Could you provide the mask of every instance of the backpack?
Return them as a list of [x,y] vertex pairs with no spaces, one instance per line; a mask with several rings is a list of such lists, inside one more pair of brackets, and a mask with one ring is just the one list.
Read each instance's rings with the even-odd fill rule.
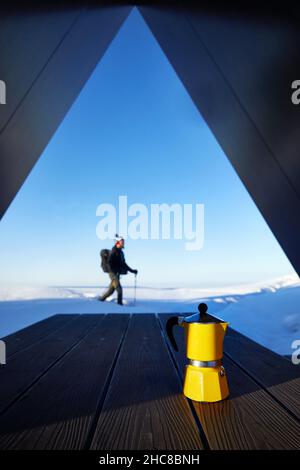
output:
[[102,270],[106,273],[108,273],[110,270],[109,262],[108,262],[111,250],[107,249],[102,249],[100,253],[101,262],[101,266]]

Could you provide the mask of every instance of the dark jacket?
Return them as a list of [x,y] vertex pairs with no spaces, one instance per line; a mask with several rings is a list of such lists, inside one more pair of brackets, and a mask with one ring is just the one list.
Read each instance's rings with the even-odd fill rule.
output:
[[128,266],[125,260],[125,257],[122,249],[115,246],[114,246],[111,251],[108,259],[108,263],[110,268],[110,272],[112,272],[115,274],[127,274],[128,271],[134,273],[132,272],[136,272]]

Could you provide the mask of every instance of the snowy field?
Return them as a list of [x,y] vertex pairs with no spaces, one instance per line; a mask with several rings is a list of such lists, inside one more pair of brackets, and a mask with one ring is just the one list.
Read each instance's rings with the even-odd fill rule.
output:
[[232,327],[261,344],[280,354],[289,355],[293,352],[291,345],[293,341],[300,338],[300,282],[298,277],[288,276],[271,282],[222,288],[165,288],[141,287],[137,289],[137,301],[133,303],[134,292],[132,287],[124,287],[124,294],[125,306],[120,306],[116,303],[116,299],[112,298],[105,302],[99,302],[95,297],[103,292],[104,288],[85,287],[0,287],[0,338],[56,313],[159,313],[168,312],[173,313],[196,312],[198,303],[203,300],[208,304],[210,313],[229,321]]

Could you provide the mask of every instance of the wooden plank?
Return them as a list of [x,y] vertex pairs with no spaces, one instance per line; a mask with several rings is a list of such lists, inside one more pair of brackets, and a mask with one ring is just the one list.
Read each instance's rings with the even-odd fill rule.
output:
[[261,388],[238,367],[231,362],[227,357],[223,362],[227,372],[230,391],[230,398],[223,402],[212,404],[201,404],[194,402],[194,406],[207,435],[210,444],[213,449],[236,449],[279,450],[300,449],[300,424],[262,388]]
[[225,340],[224,349],[227,355],[243,368],[273,396],[278,400],[298,418],[300,418],[300,367],[294,365],[286,359],[262,346],[229,327]]
[[49,335],[41,341],[26,349],[22,352],[12,357],[5,366],[0,369],[0,412],[6,408],[23,393],[46,371],[62,356],[72,347],[82,339],[97,323],[98,319],[97,315],[80,315],[77,319]]
[[[300,125],[299,114],[295,112],[295,106],[287,93],[284,84],[294,81],[293,76],[299,76],[299,55],[300,37],[296,15],[288,17],[286,14],[276,19],[268,14],[268,20],[262,23],[256,18],[248,16],[243,18],[232,15],[223,15],[193,14],[188,13],[189,20],[201,38],[214,61],[218,66],[230,87],[256,127],[268,147],[278,162],[282,170],[290,180],[299,198],[300,194],[300,174],[298,149],[300,145],[300,133],[296,131]],[[276,70],[276,80],[270,80],[270,71]],[[256,13],[263,15],[260,5]],[[220,38],[223,43],[220,49]]]
[[158,322],[154,315],[143,315],[139,314],[132,317],[103,407],[102,407],[91,448],[96,449],[122,450],[155,449],[181,450],[186,449],[202,449],[203,446],[187,400],[180,393],[180,382],[163,340]]
[[[30,30],[30,41],[39,44],[41,59],[45,64],[21,101],[0,135],[0,219],[4,213],[73,103],[114,37],[132,9],[132,5],[107,5],[96,8],[85,8],[65,34],[50,56],[47,44],[52,36],[56,23],[61,23],[60,16],[64,15],[60,9],[53,11],[52,17],[57,17],[56,21],[50,21],[49,14],[45,15],[43,23],[45,33],[42,38],[39,28]],[[11,59],[12,63],[9,69],[16,70],[18,65]],[[20,21],[20,30],[25,20],[23,15]],[[20,41],[19,46],[21,52],[24,48]]]
[[74,320],[79,315],[60,314],[62,315],[56,315],[49,317],[16,332],[3,338],[6,344],[6,348],[7,358],[8,358],[15,354],[39,341],[44,338],[51,333],[57,330],[67,323]]
[[[266,27],[261,25],[261,19],[236,17],[232,13],[207,15],[202,11],[197,11],[181,1],[183,8],[159,7],[146,5],[137,7],[199,111],[226,155],[293,266],[300,274],[300,252],[299,248],[300,228],[300,218],[295,215],[300,213],[299,185],[300,175],[298,154],[299,140],[299,115],[290,99],[290,84],[299,73],[299,61],[292,58],[298,57],[299,43],[299,31],[296,16],[290,24],[284,21],[277,23],[270,21],[267,27],[269,35],[269,44],[265,51],[261,41],[266,38]],[[240,40],[238,33],[241,29],[243,37],[247,36],[247,44]],[[251,61],[244,51],[251,48]],[[278,68],[275,80],[270,79]],[[226,34],[227,28],[231,28],[231,33]],[[234,50],[231,42],[234,35]],[[295,175],[291,183],[291,173]],[[280,187],[280,198],[277,194]]]
[[[300,449],[300,425],[280,404],[227,357],[224,357],[224,363],[228,378],[230,393],[230,397],[222,402],[214,403],[192,403],[202,425],[211,449],[255,449],[259,450],[268,449]],[[174,332],[179,348],[179,353],[171,352],[182,376],[186,362],[183,330],[175,327]],[[163,315],[159,316],[165,332],[164,325],[169,315]]]
[[0,419],[0,449],[84,449],[89,440],[89,436],[93,429],[93,425],[97,408],[101,404],[115,359],[129,320],[129,315],[115,315],[97,316],[97,326],[91,330],[80,343],[46,374],[40,380],[23,398],[12,406]]
[[[15,12],[3,12],[3,4],[1,4],[0,25],[0,49],[1,79],[5,81],[7,88],[8,99],[6,105],[0,107],[0,133],[18,107],[61,42],[72,26],[80,11],[79,9],[70,9],[62,11],[58,14],[53,11]],[[39,43],[39,47],[35,46]]]

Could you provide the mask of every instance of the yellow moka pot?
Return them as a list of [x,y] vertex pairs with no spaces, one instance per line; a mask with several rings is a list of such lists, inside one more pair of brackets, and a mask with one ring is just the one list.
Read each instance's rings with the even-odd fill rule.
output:
[[185,332],[186,348],[186,354],[189,362],[185,369],[183,392],[190,399],[200,402],[216,402],[225,399],[229,394],[228,385],[225,370],[222,364],[223,350],[223,341],[228,325],[229,324],[207,314],[207,305],[202,303],[198,306],[199,314],[194,315],[187,317],[171,317],[167,323],[167,333],[174,350],[179,351],[173,333],[173,326],[178,325],[184,328]]

